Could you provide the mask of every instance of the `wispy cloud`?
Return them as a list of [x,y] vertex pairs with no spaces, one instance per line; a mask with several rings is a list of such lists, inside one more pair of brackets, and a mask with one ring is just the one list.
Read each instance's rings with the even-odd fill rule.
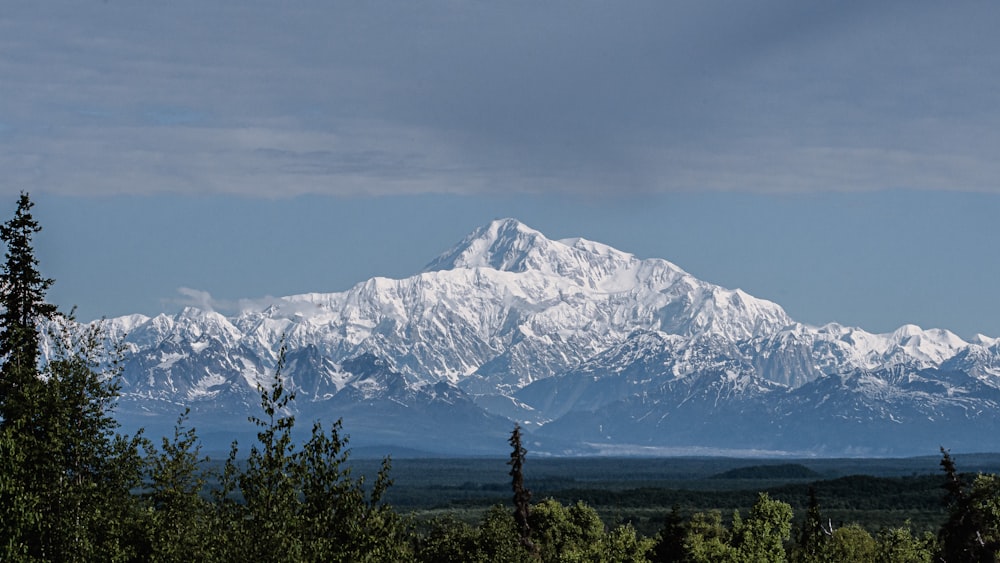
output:
[[183,306],[189,306],[206,311],[213,311],[217,309],[215,301],[209,292],[185,287],[181,287],[176,290],[180,297],[175,300],[175,304]]
[[321,311],[321,306],[313,302],[306,296],[281,297],[267,296],[255,298],[243,298],[236,300],[219,299],[212,296],[210,292],[186,287],[180,287],[176,289],[178,296],[165,303],[169,308],[182,307],[191,307],[204,311],[218,312],[223,314],[232,315],[250,311],[264,311],[271,307],[278,307],[281,315],[287,318],[292,318],[298,314],[307,315],[315,315]]
[[7,8],[0,15],[0,161],[7,189],[80,194],[215,193],[267,197],[313,194],[353,196],[435,193],[470,194],[555,191],[571,194],[708,190],[798,192],[897,188],[997,191],[1000,116],[992,96],[1000,86],[1000,42],[991,25],[1000,11],[994,4],[954,5],[920,2],[873,7],[865,3],[840,3],[834,8],[784,1],[695,4],[681,2],[500,4],[452,3],[383,6],[310,0],[278,7],[271,2],[207,3],[184,0],[157,4],[56,0]]

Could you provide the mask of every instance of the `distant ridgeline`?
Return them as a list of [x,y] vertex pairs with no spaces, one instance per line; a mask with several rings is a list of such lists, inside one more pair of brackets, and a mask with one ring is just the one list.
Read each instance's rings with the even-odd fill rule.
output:
[[800,464],[776,464],[772,465],[757,465],[732,469],[712,476],[712,478],[719,479],[815,479],[820,477],[820,474]]

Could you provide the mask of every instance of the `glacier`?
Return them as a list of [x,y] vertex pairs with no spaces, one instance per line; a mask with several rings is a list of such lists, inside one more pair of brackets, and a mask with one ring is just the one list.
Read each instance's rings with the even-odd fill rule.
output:
[[980,335],[968,342],[948,331],[907,325],[884,335],[835,324],[811,326],[794,321],[775,303],[699,280],[665,259],[646,259],[582,238],[554,240],[514,219],[499,219],[481,227],[412,276],[400,279],[374,277],[338,293],[313,293],[276,298],[229,315],[190,307],[171,315],[131,315],[102,321],[109,339],[125,345],[119,418],[126,428],[144,426],[153,434],[166,430],[185,406],[204,437],[221,441],[252,434],[244,421],[259,405],[258,387],[271,384],[283,345],[287,350],[284,379],[295,395],[294,413],[311,421],[340,419],[356,444],[414,449],[434,454],[474,454],[506,450],[505,437],[515,421],[525,427],[532,450],[553,455],[578,455],[617,451],[762,451],[806,455],[933,455],[939,446],[971,451],[999,451],[1000,340]]

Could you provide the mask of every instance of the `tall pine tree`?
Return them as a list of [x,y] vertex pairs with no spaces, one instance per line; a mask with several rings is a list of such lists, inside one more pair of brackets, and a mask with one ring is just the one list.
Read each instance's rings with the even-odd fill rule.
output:
[[[21,192],[14,217],[0,226],[0,238],[6,245],[5,261],[0,269],[0,304],[3,308],[0,318],[0,357],[4,361],[0,371],[0,415],[4,427],[22,424],[31,426],[26,420],[36,409],[32,404],[39,394],[39,323],[56,316],[56,306],[45,302],[45,294],[54,281],[40,274],[31,239],[42,229],[31,215],[32,203],[27,193]],[[32,428],[21,428],[28,431]]]
[[522,446],[520,425],[515,424],[509,440],[512,450],[508,464],[512,467],[509,473],[512,478],[512,486],[514,509],[514,517],[517,524],[521,542],[529,551],[534,552],[535,547],[531,539],[531,528],[529,522],[531,493],[524,485],[523,467],[527,450]]
[[[57,313],[56,306],[45,302],[45,293],[54,281],[40,275],[31,239],[42,229],[31,215],[32,203],[27,193],[21,193],[14,217],[0,226],[0,238],[6,245],[5,261],[0,268],[0,376],[0,433],[6,441],[5,447],[19,459],[17,471],[3,471],[4,492],[15,494],[19,513],[7,514],[8,504],[0,508],[0,522],[12,515],[18,527],[1,526],[0,543],[30,559],[67,561],[126,560],[132,556],[136,504],[129,491],[140,483],[139,438],[126,439],[116,434],[117,423],[110,414],[118,394],[118,372],[116,360],[107,356],[100,325],[82,326]],[[43,334],[47,337],[48,353],[41,359]],[[26,507],[45,516],[41,519],[22,511]]]

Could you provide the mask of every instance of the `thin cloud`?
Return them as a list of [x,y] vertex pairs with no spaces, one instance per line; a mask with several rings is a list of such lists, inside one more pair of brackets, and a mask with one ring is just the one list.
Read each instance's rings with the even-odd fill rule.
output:
[[322,306],[309,300],[308,296],[276,297],[270,295],[257,298],[243,298],[236,300],[219,299],[212,296],[210,292],[186,287],[180,287],[176,289],[178,296],[168,300],[167,304],[177,307],[192,307],[199,310],[232,315],[248,312],[261,312],[273,307],[277,307],[280,315],[286,318],[292,318],[298,315],[314,315],[322,311]]
[[867,3],[843,3],[833,7],[785,1],[694,4],[684,2],[499,4],[396,4],[394,9],[352,3],[305,1],[290,6],[251,1],[227,5],[189,1],[154,4],[57,1],[19,5],[0,15],[0,160],[7,189],[73,194],[217,193],[261,198],[302,195],[361,196],[551,192],[585,196],[694,190],[803,192],[900,188],[1000,192],[995,155],[1000,148],[1000,115],[991,94],[1000,88],[1000,42],[991,26],[1000,9],[989,3],[962,6],[920,2],[873,7]]
[[215,301],[209,292],[185,287],[181,287],[176,290],[180,297],[174,300],[175,304],[183,306],[190,306],[205,311],[216,311]]

